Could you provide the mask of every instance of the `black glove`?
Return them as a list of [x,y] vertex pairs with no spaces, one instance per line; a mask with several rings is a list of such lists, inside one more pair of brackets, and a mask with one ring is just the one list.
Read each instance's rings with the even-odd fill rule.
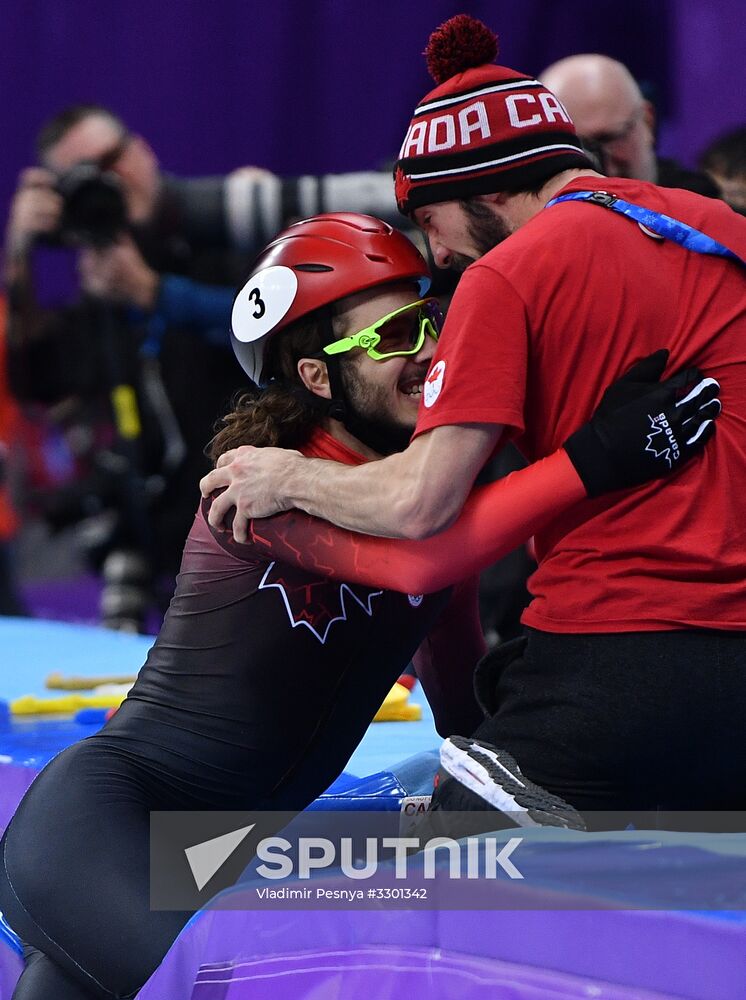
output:
[[704,377],[696,367],[682,371],[664,381],[659,381],[668,360],[668,350],[660,350],[633,365],[626,374],[610,385],[590,420],[566,440],[564,447],[584,484],[589,496],[631,487],[675,472],[699,452],[715,431],[715,420],[721,410],[718,381]]

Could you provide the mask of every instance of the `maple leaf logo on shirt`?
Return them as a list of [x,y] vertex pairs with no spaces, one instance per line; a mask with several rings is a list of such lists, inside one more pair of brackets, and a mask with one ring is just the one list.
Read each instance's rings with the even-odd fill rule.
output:
[[371,591],[364,588],[322,579],[309,578],[303,573],[273,562],[267,568],[258,586],[259,590],[275,588],[280,591],[292,627],[306,626],[322,644],[326,642],[330,629],[335,622],[348,620],[348,611],[356,604],[370,617],[373,613],[372,600],[382,594],[382,590]]

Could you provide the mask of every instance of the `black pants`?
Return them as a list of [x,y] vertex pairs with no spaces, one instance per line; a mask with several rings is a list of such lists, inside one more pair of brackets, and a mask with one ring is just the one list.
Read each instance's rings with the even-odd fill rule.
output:
[[558,635],[529,630],[525,649],[513,648],[490,677],[494,711],[473,735],[508,750],[529,778],[565,799],[582,812],[597,810],[746,810],[746,634],[709,631],[654,632],[575,635]]
[[186,913],[149,910],[149,809],[169,806],[173,796],[124,760],[101,752],[95,740],[86,740],[65,750],[42,771],[20,806],[1,843],[0,906],[9,923],[26,944],[26,968],[13,995],[16,1000],[55,998],[74,1000],[93,997],[127,996],[137,990],[158,965],[190,916]]

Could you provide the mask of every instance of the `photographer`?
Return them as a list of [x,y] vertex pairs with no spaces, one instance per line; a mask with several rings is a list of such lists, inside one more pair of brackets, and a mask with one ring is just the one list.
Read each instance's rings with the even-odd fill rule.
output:
[[[87,472],[79,483],[52,499],[49,514],[53,526],[74,523],[93,513],[107,512],[105,536],[93,538],[91,557],[115,583],[104,596],[104,615],[114,627],[141,628],[152,576],[176,574],[182,537],[194,514],[197,481],[206,467],[202,449],[215,422],[236,388],[236,375],[225,332],[233,291],[206,282],[235,281],[245,266],[243,260],[217,248],[224,234],[207,232],[189,239],[190,183],[162,175],[151,147],[102,107],[84,106],[64,111],[42,129],[37,143],[41,166],[23,170],[11,209],[6,236],[6,276],[9,294],[8,364],[12,390],[22,402],[42,403],[75,429],[75,441],[85,441],[82,463]],[[33,250],[40,241],[78,248],[79,296],[72,305],[44,309],[34,286]],[[200,372],[200,393],[192,393],[193,373]]]

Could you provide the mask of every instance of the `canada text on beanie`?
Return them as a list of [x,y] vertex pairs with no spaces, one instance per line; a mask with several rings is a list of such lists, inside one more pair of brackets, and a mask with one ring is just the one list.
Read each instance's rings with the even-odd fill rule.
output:
[[498,53],[497,38],[483,23],[467,15],[458,15],[445,22],[431,36],[425,51],[428,67],[438,85],[416,109],[395,165],[395,188],[399,210],[406,215],[424,205],[499,191],[531,189],[564,169],[592,167],[582,148],[570,117],[560,101],[538,81],[513,70],[492,64]]

